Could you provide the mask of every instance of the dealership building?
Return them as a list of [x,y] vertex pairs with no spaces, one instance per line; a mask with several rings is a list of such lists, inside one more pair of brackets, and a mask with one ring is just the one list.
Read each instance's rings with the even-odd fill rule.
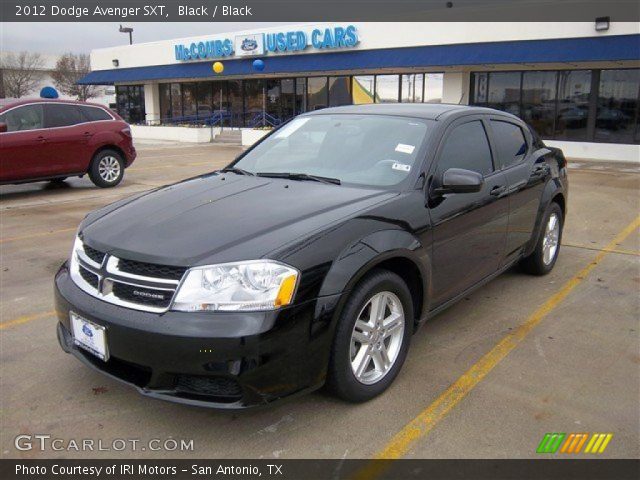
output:
[[[300,113],[345,104],[397,102],[437,102],[488,106],[516,114],[531,124],[549,144],[562,147],[570,158],[640,161],[640,28],[637,22],[612,22],[603,17],[592,22],[544,23],[372,23],[368,22],[290,25],[99,49],[91,52],[92,71],[80,83],[115,85],[118,112],[132,124],[179,126],[196,125],[250,129],[277,125]],[[222,72],[214,71],[215,62],[222,63]]]

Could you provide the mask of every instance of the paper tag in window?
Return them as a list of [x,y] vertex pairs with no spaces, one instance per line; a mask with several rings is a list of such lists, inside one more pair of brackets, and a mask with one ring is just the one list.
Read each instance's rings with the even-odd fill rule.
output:
[[395,149],[395,151],[402,153],[408,154],[412,154],[416,146],[404,144],[398,144]]
[[397,162],[392,165],[392,169],[406,172],[410,172],[411,168],[411,166],[406,164],[398,163]]

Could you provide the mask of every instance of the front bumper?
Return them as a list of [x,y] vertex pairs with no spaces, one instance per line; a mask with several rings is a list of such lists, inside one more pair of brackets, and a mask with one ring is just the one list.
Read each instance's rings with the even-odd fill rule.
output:
[[[58,339],[62,348],[89,366],[134,387],[144,395],[180,403],[226,409],[238,409],[267,404],[281,398],[313,390],[322,386],[325,380],[334,328],[334,317],[341,295],[320,298],[273,312],[191,313],[170,311],[160,314],[137,311],[106,303],[80,290],[71,280],[66,263],[55,276],[55,299],[58,318]],[[70,310],[105,328],[110,357],[107,363],[75,346],[70,331]]]

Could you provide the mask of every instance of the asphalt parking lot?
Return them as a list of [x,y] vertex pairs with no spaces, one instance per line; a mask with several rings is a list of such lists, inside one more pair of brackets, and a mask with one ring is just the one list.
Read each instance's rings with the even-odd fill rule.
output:
[[[561,254],[553,272],[545,277],[529,277],[514,270],[503,275],[429,322],[414,336],[405,368],[388,392],[366,404],[348,405],[321,391],[262,410],[230,413],[171,404],[139,396],[134,390],[88,369],[59,348],[56,338],[51,281],[58,267],[68,257],[77,225],[87,212],[134,193],[222,167],[241,151],[237,146],[183,146],[170,144],[141,146],[138,158],[119,187],[101,191],[86,178],[67,180],[65,187],[42,183],[0,187],[0,341],[1,452],[4,458],[194,458],[369,458],[378,456],[413,458],[532,458],[545,432],[613,433],[612,441],[601,457],[638,457],[640,453],[640,319],[640,240],[638,214],[640,210],[640,168],[622,164],[579,163],[570,168],[571,189]],[[92,452],[16,450],[13,439],[19,434],[47,434],[63,440],[100,439],[108,443],[116,439],[193,439],[193,451],[96,451]]]

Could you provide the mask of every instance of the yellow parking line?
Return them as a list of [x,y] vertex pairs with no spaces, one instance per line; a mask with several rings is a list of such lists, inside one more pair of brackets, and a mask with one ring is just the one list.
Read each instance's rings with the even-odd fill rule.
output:
[[2,330],[33,321],[34,320],[55,316],[56,312],[54,311],[49,311],[36,314],[22,316],[12,320],[5,322],[0,323],[0,330]]
[[628,250],[616,248],[604,248],[604,249],[596,247],[577,244],[567,243],[563,242],[562,245],[567,247],[583,249],[595,251],[605,251],[609,253],[614,253],[628,255],[636,256],[640,256],[640,251],[632,250]]
[[48,231],[50,232],[33,233],[33,234],[14,237],[11,237],[0,239],[0,243],[4,243],[21,240],[29,239],[31,238],[52,235],[65,232],[74,231],[77,229],[77,225],[76,227],[72,227],[63,229]]
[[[385,447],[374,456],[375,459],[397,459],[403,457],[417,441],[424,437],[490,372],[518,345],[535,326],[561,303],[586,277],[616,245],[621,243],[634,231],[640,226],[640,215],[624,229],[588,264],[562,286],[560,290],[551,297],[542,305],[519,327],[507,335],[475,364],[460,377],[431,404],[400,430]],[[372,462],[357,473],[354,478],[363,479],[373,478],[383,473],[390,465],[386,462]]]

